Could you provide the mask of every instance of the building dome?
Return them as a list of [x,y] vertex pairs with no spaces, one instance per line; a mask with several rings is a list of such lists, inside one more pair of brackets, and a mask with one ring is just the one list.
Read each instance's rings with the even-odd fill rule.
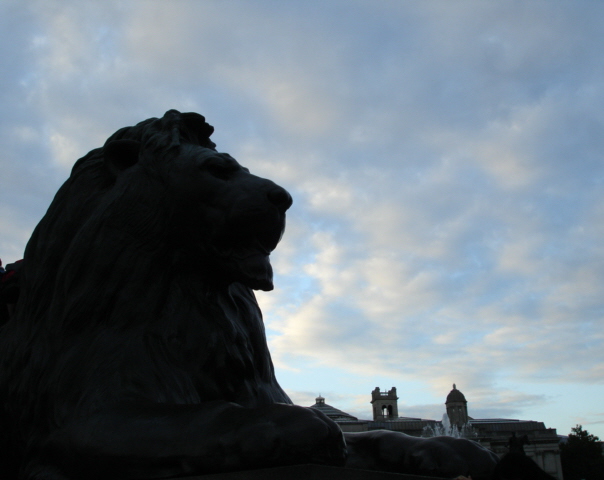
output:
[[462,402],[467,403],[466,399],[463,393],[457,389],[455,384],[453,384],[453,389],[447,396],[445,404],[446,404],[454,402]]
[[457,390],[456,385],[453,383],[453,390],[448,395],[445,403],[446,407],[447,415],[451,425],[455,425],[459,428],[461,428],[468,423],[469,419],[467,408],[467,402],[465,397],[461,391]]
[[316,399],[316,403],[309,407],[320,411],[332,420],[338,423],[347,422],[358,422],[358,418],[351,415],[347,413],[337,409],[325,403],[325,398],[320,395]]

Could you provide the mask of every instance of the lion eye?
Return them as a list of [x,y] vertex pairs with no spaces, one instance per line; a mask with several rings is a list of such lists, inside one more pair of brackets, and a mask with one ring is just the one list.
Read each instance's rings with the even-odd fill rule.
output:
[[238,170],[239,166],[235,161],[224,160],[220,159],[212,159],[202,164],[202,169],[208,171],[212,175],[218,178],[225,180],[231,177],[234,172]]

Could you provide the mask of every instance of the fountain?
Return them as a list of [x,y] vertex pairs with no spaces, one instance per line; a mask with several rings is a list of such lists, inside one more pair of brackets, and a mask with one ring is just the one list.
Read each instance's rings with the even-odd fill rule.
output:
[[427,438],[442,436],[446,436],[456,438],[463,438],[477,440],[478,434],[470,424],[469,422],[461,426],[461,428],[454,424],[452,425],[446,412],[444,413],[441,421],[423,428],[422,437]]

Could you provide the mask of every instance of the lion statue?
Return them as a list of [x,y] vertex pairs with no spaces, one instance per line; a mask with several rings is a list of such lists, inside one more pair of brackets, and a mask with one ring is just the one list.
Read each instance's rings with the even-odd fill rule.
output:
[[[217,152],[210,136],[214,130],[200,114],[173,111],[117,131],[102,146],[78,160],[27,244],[19,283],[20,295],[14,314],[0,331],[0,428],[3,434],[0,450],[0,477],[8,480],[151,479],[306,463],[343,466],[347,460],[346,440],[337,425],[315,409],[294,406],[275,378],[261,315],[253,291],[273,289],[270,255],[283,235],[286,211],[293,202],[288,192],[271,181],[254,176],[229,155]],[[349,467],[405,469],[412,463],[432,464],[435,450],[399,434],[383,448],[385,433],[350,437]],[[474,450],[467,446],[447,450],[446,456],[461,457]]]

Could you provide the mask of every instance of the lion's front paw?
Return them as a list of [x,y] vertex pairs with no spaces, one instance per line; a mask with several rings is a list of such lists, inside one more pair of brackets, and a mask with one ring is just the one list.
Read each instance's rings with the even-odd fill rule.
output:
[[339,427],[322,413],[313,409],[296,406],[280,404],[275,404],[252,410],[253,417],[238,431],[241,436],[241,453],[246,463],[257,464],[283,465],[290,464],[313,463],[342,466],[346,459],[346,447],[342,433]]
[[346,435],[349,451],[347,467],[432,476],[454,477],[461,475],[470,475],[475,479],[489,479],[497,461],[497,456],[478,444],[469,440],[446,437],[439,437],[427,439],[409,436],[398,432],[378,430],[369,432],[355,433],[350,433]]

